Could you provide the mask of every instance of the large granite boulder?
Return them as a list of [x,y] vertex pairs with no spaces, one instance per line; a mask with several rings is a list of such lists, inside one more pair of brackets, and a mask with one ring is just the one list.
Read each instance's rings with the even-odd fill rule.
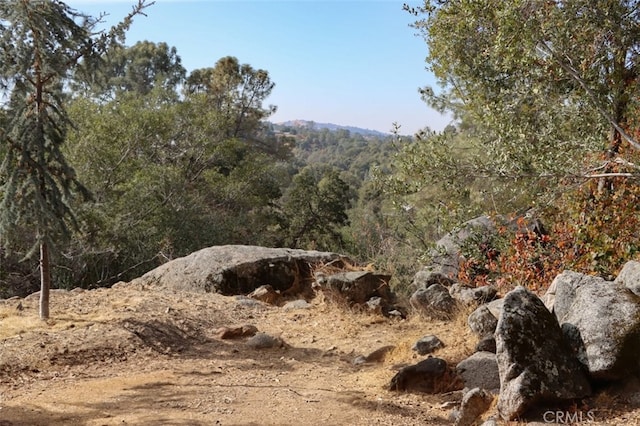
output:
[[336,253],[239,245],[227,245],[206,248],[195,252],[187,256],[170,261],[136,279],[131,283],[144,286],[159,287],[182,291],[199,292],[216,292],[226,295],[247,294],[264,285],[270,285],[274,290],[284,294],[300,293],[311,288],[313,266],[330,262],[338,264],[349,259]]
[[555,302],[553,309],[564,332],[578,358],[588,370],[592,379],[607,381],[623,379],[629,375],[634,375],[640,372],[640,360],[637,356],[640,352],[640,297],[621,284],[625,281],[630,282],[630,270],[623,271],[622,278],[616,282],[607,281],[601,278],[566,271],[556,277]]
[[520,286],[505,295],[502,313],[499,319],[496,331],[497,359],[501,385],[498,403],[498,411],[505,420],[513,420],[523,415],[532,408],[541,403],[555,403],[587,396],[591,393],[591,387],[583,367],[575,357],[555,318],[536,295]]

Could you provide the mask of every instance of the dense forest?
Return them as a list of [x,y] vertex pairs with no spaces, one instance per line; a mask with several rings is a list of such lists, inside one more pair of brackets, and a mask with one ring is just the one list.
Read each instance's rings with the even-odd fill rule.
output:
[[267,71],[234,57],[212,58],[211,67],[186,71],[174,46],[146,41],[126,46],[123,35],[138,13],[150,5],[141,0],[124,22],[108,31],[96,31],[101,19],[85,16],[60,2],[0,2],[0,86],[6,97],[0,112],[1,189],[0,220],[3,254],[0,272],[0,298],[39,289],[43,262],[50,263],[52,285],[63,288],[107,286],[133,278],[169,260],[211,245],[244,244],[338,251],[392,272],[398,289],[405,288],[437,239],[464,221],[482,214],[511,216],[525,210],[543,219],[548,235],[498,235],[491,253],[470,248],[464,279],[477,284],[507,279],[511,285],[547,278],[565,267],[609,277],[639,252],[638,127],[638,2],[426,1],[421,7],[405,6],[428,49],[427,64],[442,86],[419,90],[428,105],[454,115],[457,124],[437,133],[426,129],[415,136],[377,136],[305,126],[276,125],[268,121],[277,108],[267,103],[275,84]]

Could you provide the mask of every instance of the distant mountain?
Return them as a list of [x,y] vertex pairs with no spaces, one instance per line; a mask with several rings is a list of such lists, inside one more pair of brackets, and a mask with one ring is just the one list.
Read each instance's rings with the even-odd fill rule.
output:
[[305,120],[291,120],[286,122],[272,123],[276,126],[300,128],[311,127],[316,130],[328,129],[332,131],[341,130],[347,130],[352,133],[356,133],[365,136],[385,137],[390,135],[390,133],[386,133],[374,130],[350,126],[339,125],[331,123],[321,123]]

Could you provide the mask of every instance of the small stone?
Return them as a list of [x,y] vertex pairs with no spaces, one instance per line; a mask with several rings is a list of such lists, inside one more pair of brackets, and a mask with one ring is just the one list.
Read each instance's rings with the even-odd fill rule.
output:
[[433,335],[429,335],[423,337],[416,342],[412,348],[412,350],[417,352],[420,355],[426,355],[433,352],[438,349],[444,347],[443,343],[437,336]]
[[289,346],[280,338],[271,336],[265,333],[259,332],[249,339],[246,343],[249,347],[256,349],[264,349],[277,347],[280,348]]

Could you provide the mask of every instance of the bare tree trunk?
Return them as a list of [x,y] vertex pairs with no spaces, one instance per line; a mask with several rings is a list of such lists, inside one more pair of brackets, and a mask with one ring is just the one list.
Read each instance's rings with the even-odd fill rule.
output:
[[40,304],[40,318],[46,321],[49,317],[49,297],[51,281],[50,269],[49,254],[47,243],[43,241],[40,245],[40,271],[41,281]]

